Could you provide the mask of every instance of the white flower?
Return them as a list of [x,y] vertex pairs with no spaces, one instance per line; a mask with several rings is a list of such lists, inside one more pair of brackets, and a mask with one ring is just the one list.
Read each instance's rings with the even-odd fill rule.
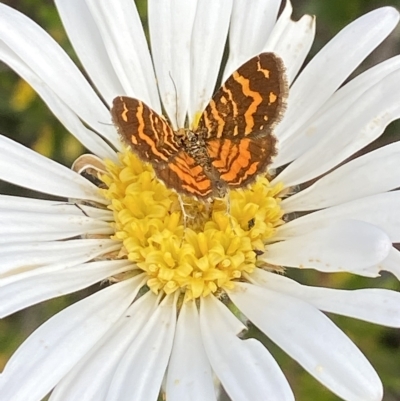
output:
[[[382,400],[382,385],[374,369],[347,336],[320,311],[326,311],[393,327],[400,327],[400,294],[384,289],[337,290],[304,286],[276,273],[281,267],[311,268],[324,272],[344,271],[375,278],[384,269],[400,278],[400,254],[391,244],[400,241],[399,191],[390,191],[400,186],[400,143],[394,143],[353,160],[329,172],[381,134],[390,122],[400,117],[400,57],[387,60],[340,87],[357,66],[386,38],[399,21],[398,11],[389,7],[376,10],[351,23],[324,47],[298,75],[314,38],[315,20],[308,15],[293,23],[289,2],[276,22],[280,0],[148,1],[151,56],[133,0],[75,0],[55,0],[69,38],[101,98],[61,48],[34,21],[0,3],[0,58],[25,79],[38,93],[66,128],[99,159],[82,158],[80,172],[91,166],[108,171],[102,178],[110,188],[103,191],[80,175],[0,135],[0,179],[47,194],[70,199],[70,203],[0,196],[1,233],[0,238],[0,316],[5,316],[42,301],[88,287],[111,277],[119,281],[58,313],[34,332],[12,356],[0,377],[0,399],[7,401],[38,401],[53,390],[50,401],[134,400],[155,401],[162,386],[168,401],[217,400],[217,377],[233,401],[266,399],[279,401],[295,399],[286,379],[267,349],[254,339],[242,340],[238,335],[247,327],[223,304],[232,305],[325,386],[347,401]],[[141,99],[161,114],[161,103],[175,128],[183,127],[187,115],[190,125],[209,102],[216,82],[228,33],[229,55],[223,74],[225,78],[252,56],[267,51],[276,52],[285,62],[290,88],[287,111],[276,131],[280,146],[273,167],[279,169],[289,163],[269,184],[265,178],[248,190],[232,191],[230,217],[213,205],[213,235],[204,228],[183,227],[181,214],[171,207],[176,196],[153,178],[151,169],[142,165],[124,148],[110,120],[109,105],[118,94]],[[133,176],[160,198],[156,202],[143,190],[126,188]],[[313,185],[294,194],[294,187],[321,176]],[[164,278],[175,268],[185,280]],[[243,227],[241,213],[255,227]],[[290,218],[292,212],[309,212],[296,219]],[[136,196],[130,210],[126,196]],[[154,230],[150,241],[146,235],[150,224]],[[132,217],[132,213],[148,210],[142,217]],[[136,224],[130,235],[126,222]],[[146,283],[153,291],[142,291]],[[283,212],[290,222],[281,221]]]

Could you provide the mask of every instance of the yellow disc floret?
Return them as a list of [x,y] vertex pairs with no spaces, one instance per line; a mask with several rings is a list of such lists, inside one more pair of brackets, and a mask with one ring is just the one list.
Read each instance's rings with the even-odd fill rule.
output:
[[242,279],[243,273],[251,274],[256,266],[257,251],[263,251],[266,241],[273,236],[276,227],[282,223],[282,211],[278,195],[282,188],[280,184],[272,188],[265,177],[261,177],[249,188],[229,191],[228,199],[219,199],[206,203],[184,196],[181,203],[178,194],[168,188],[155,177],[152,166],[142,163],[130,150],[120,155],[120,163],[106,162],[108,174],[103,175],[102,179],[108,188],[102,190],[106,198],[110,200],[110,207],[114,215],[115,233],[112,238],[122,242],[120,256],[132,261],[133,269],[140,269],[148,274],[147,286],[155,293],[162,291],[169,294],[179,290],[184,293],[186,299],[198,298],[225,289],[231,289],[236,281]]

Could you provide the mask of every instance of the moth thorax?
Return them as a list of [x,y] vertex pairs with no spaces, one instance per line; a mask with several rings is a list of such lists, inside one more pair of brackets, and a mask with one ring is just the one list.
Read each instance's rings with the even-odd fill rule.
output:
[[207,151],[205,142],[203,137],[200,133],[195,133],[187,129],[184,142],[184,146],[186,151],[191,157],[195,159],[197,163],[204,167],[205,166],[210,164],[210,160]]

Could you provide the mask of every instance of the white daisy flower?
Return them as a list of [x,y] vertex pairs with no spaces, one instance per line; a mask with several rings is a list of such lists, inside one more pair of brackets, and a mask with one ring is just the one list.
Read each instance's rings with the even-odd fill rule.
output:
[[[36,330],[11,357],[0,377],[0,399],[7,401],[39,401],[51,392],[50,401],[135,400],[155,401],[160,393],[170,401],[216,401],[220,382],[233,401],[266,399],[279,401],[295,399],[289,385],[275,360],[258,340],[240,338],[249,320],[313,376],[341,398],[351,401],[382,400],[383,389],[378,375],[359,349],[323,312],[330,312],[392,327],[400,327],[400,294],[384,289],[335,290],[302,285],[281,274],[285,268],[351,273],[375,278],[383,269],[400,278],[400,254],[391,244],[400,241],[399,190],[400,143],[394,143],[343,164],[352,155],[381,135],[388,123],[400,117],[400,57],[393,57],[342,85],[358,65],[387,37],[400,20],[397,10],[387,7],[372,11],[345,27],[299,72],[314,39],[315,19],[307,16],[292,22],[290,1],[277,18],[281,0],[197,0],[148,1],[151,54],[133,0],[76,0],[55,0],[61,19],[77,54],[91,80],[93,87],[54,40],[28,17],[0,3],[0,57],[35,89],[59,120],[93,154],[80,157],[70,170],[0,135],[0,179],[62,199],[57,202],[1,195],[0,276],[0,314],[4,317],[29,306],[107,280],[111,285],[61,311]],[[290,88],[285,115],[274,131],[280,147],[269,172],[247,188],[229,191],[229,198],[204,202],[188,197],[183,207],[190,215],[185,224],[178,194],[156,178],[152,166],[141,161],[123,144],[111,120],[110,107],[115,97],[125,95],[141,100],[158,113],[164,112],[175,129],[193,127],[211,98],[220,70],[224,79],[253,56],[270,51],[283,60]],[[229,53],[225,67],[221,70],[224,48],[228,39]],[[298,186],[322,176],[303,191]]]

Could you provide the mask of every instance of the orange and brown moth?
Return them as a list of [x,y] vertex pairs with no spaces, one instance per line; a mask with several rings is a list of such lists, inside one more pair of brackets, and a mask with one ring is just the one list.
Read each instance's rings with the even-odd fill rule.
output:
[[139,157],[142,161],[151,163],[157,177],[169,187],[180,193],[204,200],[223,197],[229,188],[240,188],[252,183],[259,174],[264,173],[276,151],[276,140],[273,134],[273,129],[282,117],[288,90],[283,62],[279,57],[272,53],[262,53],[248,61],[235,71],[217,91],[203,112],[196,128],[192,129],[182,128],[175,132],[167,120],[138,99],[121,96],[114,99],[111,111],[113,120],[122,138]]

